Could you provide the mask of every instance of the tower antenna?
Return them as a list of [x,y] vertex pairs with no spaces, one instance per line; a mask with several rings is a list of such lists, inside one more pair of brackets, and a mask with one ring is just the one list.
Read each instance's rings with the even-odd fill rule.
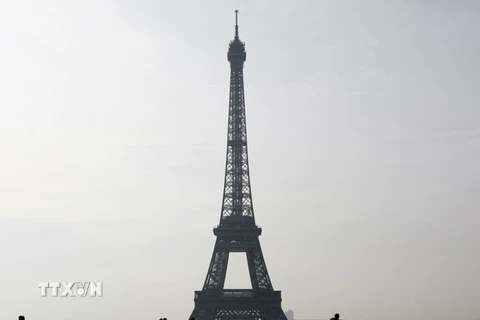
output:
[[235,10],[235,22],[236,20],[235,29],[235,40],[238,40],[239,39],[238,32],[238,10]]

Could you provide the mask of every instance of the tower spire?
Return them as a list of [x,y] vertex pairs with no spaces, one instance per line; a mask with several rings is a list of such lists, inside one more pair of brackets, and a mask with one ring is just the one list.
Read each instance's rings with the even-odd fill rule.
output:
[[235,29],[235,40],[239,40],[238,31],[238,10],[235,10],[235,22],[236,20]]

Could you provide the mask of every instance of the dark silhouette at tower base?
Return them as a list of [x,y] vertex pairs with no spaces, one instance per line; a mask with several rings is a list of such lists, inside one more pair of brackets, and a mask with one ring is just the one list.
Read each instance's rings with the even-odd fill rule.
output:
[[340,315],[338,314],[339,313],[335,314],[333,318],[329,319],[332,320],[339,320],[340,319]]

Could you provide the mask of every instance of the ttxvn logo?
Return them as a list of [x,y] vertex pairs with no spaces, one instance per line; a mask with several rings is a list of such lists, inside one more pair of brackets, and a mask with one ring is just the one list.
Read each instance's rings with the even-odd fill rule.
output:
[[63,297],[85,297],[88,295],[91,297],[102,297],[103,289],[103,282],[41,282],[38,286],[41,290],[41,296],[46,298],[48,289],[51,289],[51,297],[59,297],[59,289],[62,288],[60,296]]

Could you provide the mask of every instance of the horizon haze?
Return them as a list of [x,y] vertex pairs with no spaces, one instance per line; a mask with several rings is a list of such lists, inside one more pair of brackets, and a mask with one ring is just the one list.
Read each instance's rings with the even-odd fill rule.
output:
[[[0,7],[0,245],[1,319],[17,319],[21,313],[29,320],[187,319],[193,309],[194,290],[202,289],[215,241],[212,229],[219,222],[224,178],[229,88],[228,43],[234,37],[235,10],[239,9],[239,36],[246,43],[245,94],[251,184],[256,223],[264,229],[260,241],[274,290],[282,290],[283,310],[293,309],[296,319],[329,319],[338,312],[344,320],[423,320],[480,319],[480,121],[479,95],[480,89],[480,2],[474,1],[257,1],[91,1],[1,1]],[[103,281],[103,298],[41,297],[38,283],[59,281]],[[226,288],[246,288],[248,279],[245,257],[237,254],[230,258]]]

